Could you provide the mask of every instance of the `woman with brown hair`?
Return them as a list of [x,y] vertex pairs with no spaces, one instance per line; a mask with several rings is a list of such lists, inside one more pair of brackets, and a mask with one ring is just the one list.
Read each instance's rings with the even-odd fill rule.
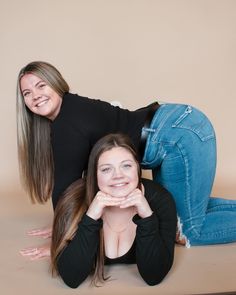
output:
[[93,281],[96,285],[107,280],[104,271],[104,264],[123,263],[136,263],[140,274],[147,284],[152,285],[159,284],[169,271],[172,265],[174,257],[174,250],[177,219],[174,201],[169,192],[159,185],[150,180],[141,179],[141,171],[136,152],[129,138],[121,134],[110,134],[100,139],[94,146],[90,155],[86,177],[75,182],[69,187],[59,201],[55,210],[51,249],[52,270],[54,274],[58,273],[67,285],[73,288],[77,287],[86,279],[89,274],[93,273]]

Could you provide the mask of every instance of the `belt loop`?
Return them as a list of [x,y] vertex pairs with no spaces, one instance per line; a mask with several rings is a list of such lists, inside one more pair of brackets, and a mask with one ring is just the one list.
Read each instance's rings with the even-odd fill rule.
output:
[[159,107],[160,105],[157,103],[159,102],[156,102],[152,104],[151,103],[150,108],[147,114],[146,119],[144,123],[144,126],[142,127],[140,139],[139,150],[141,161],[144,154],[145,148],[146,143],[149,132],[155,132],[155,129],[150,128],[150,125],[155,113]]

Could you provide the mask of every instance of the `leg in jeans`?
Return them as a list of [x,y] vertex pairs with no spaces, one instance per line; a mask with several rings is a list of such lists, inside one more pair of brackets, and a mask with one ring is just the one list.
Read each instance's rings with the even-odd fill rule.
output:
[[216,144],[214,131],[211,124],[204,114],[192,107],[183,105],[169,104],[165,104],[160,107],[154,117],[151,124],[145,152],[142,164],[144,168],[153,169],[153,179],[161,184],[171,192],[176,202],[177,209],[181,233],[187,240],[187,246],[226,243],[236,241],[236,201],[210,197],[212,186],[214,180],[216,165]]

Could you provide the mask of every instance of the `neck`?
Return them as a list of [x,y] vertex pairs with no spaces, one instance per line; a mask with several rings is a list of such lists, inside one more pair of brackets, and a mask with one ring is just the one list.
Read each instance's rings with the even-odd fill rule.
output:
[[124,208],[123,209],[116,207],[106,207],[103,214],[102,218],[105,226],[106,226],[112,231],[118,233],[120,233],[124,231],[128,228],[132,221],[133,216],[136,214],[135,208],[134,207]]
[[106,207],[104,211],[103,215],[107,216],[108,218],[114,220],[119,219],[126,219],[126,215],[128,217],[132,215],[133,217],[136,213],[136,212],[133,206],[131,207],[125,208],[121,208],[113,206],[109,207]]

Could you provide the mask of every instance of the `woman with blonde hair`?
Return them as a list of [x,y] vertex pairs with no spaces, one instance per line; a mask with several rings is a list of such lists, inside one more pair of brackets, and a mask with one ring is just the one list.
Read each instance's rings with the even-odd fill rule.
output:
[[135,149],[127,136],[120,134],[110,134],[100,139],[94,146],[89,157],[88,168],[85,178],[77,181],[71,185],[60,199],[55,210],[51,250],[52,269],[54,273],[58,273],[67,285],[73,288],[77,287],[86,279],[89,274],[93,273],[93,281],[95,285],[105,281],[104,264],[125,263],[136,263],[140,274],[147,284],[152,285],[159,284],[169,271],[173,263],[176,227],[177,221],[175,206],[174,202],[169,192],[159,185],[147,179],[141,179],[141,171]]

